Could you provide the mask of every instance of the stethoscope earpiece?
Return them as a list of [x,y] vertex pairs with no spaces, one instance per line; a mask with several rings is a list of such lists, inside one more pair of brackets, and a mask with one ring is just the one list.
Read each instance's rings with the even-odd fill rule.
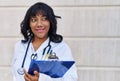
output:
[[32,54],[31,56],[31,60],[36,60],[38,58],[37,53],[36,54]]

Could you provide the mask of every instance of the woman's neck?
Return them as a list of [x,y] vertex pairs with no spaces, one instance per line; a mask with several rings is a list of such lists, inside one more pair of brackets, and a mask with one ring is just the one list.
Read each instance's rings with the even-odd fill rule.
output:
[[34,38],[32,42],[34,50],[36,51],[41,45],[44,41],[46,41],[48,37],[44,38]]

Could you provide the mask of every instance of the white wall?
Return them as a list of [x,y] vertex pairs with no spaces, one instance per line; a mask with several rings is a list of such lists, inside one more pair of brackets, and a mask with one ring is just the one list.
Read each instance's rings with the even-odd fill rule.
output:
[[62,34],[64,36],[64,40],[68,43],[72,50],[74,58],[76,61],[76,63],[78,71],[79,81],[120,81],[120,50],[119,52],[120,44],[120,0],[30,0],[0,0],[0,46],[1,44],[0,49],[1,54],[0,59],[0,81],[12,81],[11,70],[11,62],[13,54],[13,47],[16,41],[20,40],[22,37],[20,33],[20,29],[19,25],[23,18],[27,9],[28,9],[30,5],[36,3],[34,2],[42,1],[47,3],[52,6],[57,16],[58,15],[59,15],[63,18],[58,20],[58,33]]

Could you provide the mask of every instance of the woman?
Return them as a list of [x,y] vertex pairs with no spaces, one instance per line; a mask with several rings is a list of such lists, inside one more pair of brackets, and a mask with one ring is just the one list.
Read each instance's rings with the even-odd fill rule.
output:
[[[55,15],[52,8],[46,4],[41,2],[38,2],[30,7],[27,12],[24,19],[21,24],[21,32],[24,37],[24,40],[17,42],[15,46],[13,62],[12,64],[13,76],[14,81],[77,81],[77,76],[76,69],[75,65],[72,66],[63,77],[59,78],[53,78],[48,75],[41,73],[37,72],[39,71],[34,71],[34,75],[29,74],[28,71],[31,61],[31,57],[33,56],[37,56],[36,59],[37,60],[48,60],[49,56],[46,54],[55,53],[56,55],[56,57],[58,57],[60,61],[73,61],[73,59],[70,48],[68,46],[65,42],[62,41],[62,36],[57,34],[56,35],[57,27],[57,23],[56,18],[60,18],[59,16],[55,16]],[[23,70],[22,68],[24,68],[24,72]]]

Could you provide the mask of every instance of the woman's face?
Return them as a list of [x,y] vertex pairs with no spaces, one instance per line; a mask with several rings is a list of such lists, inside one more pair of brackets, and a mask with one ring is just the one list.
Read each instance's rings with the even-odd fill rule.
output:
[[48,34],[50,27],[50,23],[46,16],[44,16],[40,14],[39,14],[35,16],[30,18],[30,26],[35,38],[42,39],[47,39],[48,38]]

